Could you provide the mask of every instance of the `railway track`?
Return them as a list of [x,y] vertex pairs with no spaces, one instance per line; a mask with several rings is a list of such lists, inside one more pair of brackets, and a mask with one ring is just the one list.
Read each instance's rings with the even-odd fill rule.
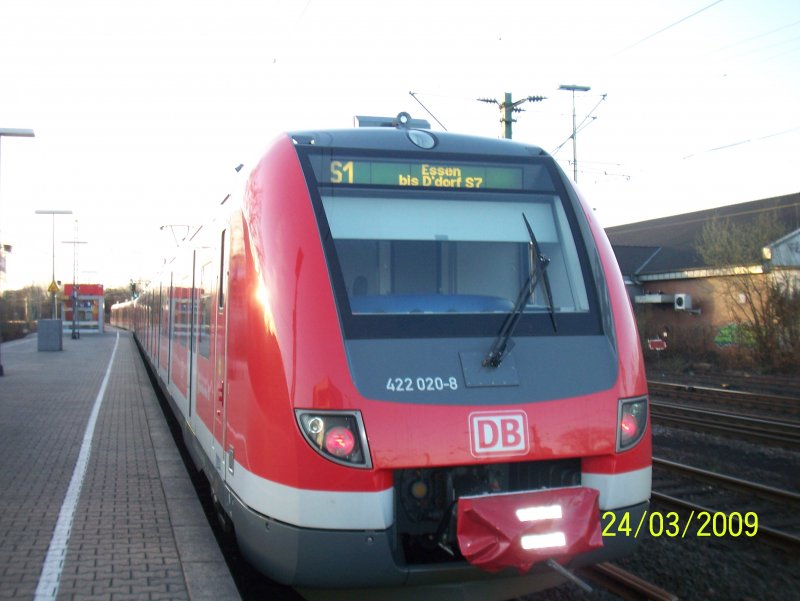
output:
[[[768,486],[654,457],[653,465],[656,470],[653,480],[658,480],[659,474],[666,472],[671,476],[677,475],[678,479],[658,486],[659,490],[653,490],[652,497],[657,502],[681,509],[691,511],[692,515],[707,516],[706,527],[713,522],[705,535],[718,535],[716,515],[725,514],[725,525],[749,537],[751,532],[764,541],[794,553],[800,552],[800,518],[800,494]],[[763,525],[764,519],[771,525]]]
[[668,380],[677,381],[692,385],[729,390],[739,390],[776,395],[793,396],[800,394],[800,377],[794,376],[779,376],[720,374],[688,374],[682,373],[670,374],[666,373],[661,375]]
[[663,425],[686,426],[703,431],[719,434],[731,435],[763,444],[777,445],[796,450],[800,449],[800,423],[793,421],[758,418],[728,412],[691,407],[681,404],[650,400],[651,417],[655,422]]
[[604,589],[609,591],[628,601],[678,601],[678,597],[659,587],[632,574],[613,564],[606,562],[589,567],[579,569],[578,573]]
[[765,412],[793,416],[800,415],[800,398],[790,396],[732,390],[703,386],[656,381],[648,381],[648,388],[651,396],[694,402],[709,403],[730,408],[745,409],[755,409],[761,412]]

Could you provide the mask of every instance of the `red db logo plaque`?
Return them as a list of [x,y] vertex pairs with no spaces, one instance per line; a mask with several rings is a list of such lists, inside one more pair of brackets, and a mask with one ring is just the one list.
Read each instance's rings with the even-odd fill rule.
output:
[[476,457],[524,455],[529,452],[528,426],[526,413],[521,411],[504,411],[502,412],[473,412],[469,416],[470,450],[472,455]]

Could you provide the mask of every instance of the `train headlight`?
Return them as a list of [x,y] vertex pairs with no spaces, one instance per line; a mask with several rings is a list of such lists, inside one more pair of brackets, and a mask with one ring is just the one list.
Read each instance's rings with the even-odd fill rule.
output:
[[360,412],[355,411],[347,412],[303,410],[296,410],[296,417],[302,434],[311,447],[328,460],[352,467],[372,468],[366,434]]
[[632,399],[621,399],[619,403],[618,418],[617,441],[616,451],[621,451],[629,449],[636,445],[641,439],[644,434],[647,425],[648,409],[647,397],[641,397]]

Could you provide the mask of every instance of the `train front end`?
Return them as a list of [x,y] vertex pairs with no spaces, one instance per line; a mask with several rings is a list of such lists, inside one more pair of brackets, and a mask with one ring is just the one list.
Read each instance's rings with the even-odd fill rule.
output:
[[[260,275],[267,290],[294,276],[294,293],[277,295],[269,301],[270,331],[278,342],[298,446],[285,456],[286,470],[263,469],[292,493],[300,509],[266,521],[267,527],[243,542],[253,560],[278,579],[304,587],[476,587],[484,598],[502,598],[554,585],[564,579],[557,566],[571,568],[630,553],[636,542],[618,525],[638,522],[650,498],[651,448],[645,375],[634,319],[614,257],[601,228],[553,159],[538,148],[506,141],[456,136],[400,126],[295,134],[281,141],[254,174],[249,203],[253,244],[267,267],[279,251],[284,267],[264,268]],[[285,220],[287,194],[268,185],[279,180],[297,192],[302,180],[310,203],[294,202],[292,223]],[[278,551],[264,551],[269,539],[281,541]]]

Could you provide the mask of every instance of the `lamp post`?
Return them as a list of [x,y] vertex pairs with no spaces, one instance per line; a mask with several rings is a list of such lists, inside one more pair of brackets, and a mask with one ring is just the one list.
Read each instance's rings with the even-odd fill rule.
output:
[[[35,137],[34,131],[31,129],[9,128],[0,128],[0,142],[3,137]],[[4,369],[2,365],[2,361],[0,359],[0,377],[4,376]],[[0,346],[2,343],[2,328],[0,328]]]
[[78,262],[78,258],[77,249],[79,244],[87,244],[87,242],[78,240],[78,220],[75,220],[75,225],[74,240],[70,241],[62,241],[63,244],[73,244],[73,275],[72,300],[72,326],[71,337],[73,340],[81,338],[77,322],[78,296],[77,270]]
[[574,174],[573,181],[577,184],[577,174],[578,170],[577,165],[577,147],[576,138],[577,130],[575,100],[575,91],[585,92],[589,91],[592,87],[577,85],[560,85],[559,90],[572,91],[572,99],[573,111],[572,115],[573,129],[572,135],[573,147],[573,166]]
[[72,210],[36,210],[35,214],[47,214],[52,216],[52,276],[51,283],[48,289],[51,294],[51,318],[56,320],[56,297],[55,295],[58,288],[55,278],[55,272],[54,268],[55,260],[55,244],[54,223],[56,215],[67,214],[72,214]]

